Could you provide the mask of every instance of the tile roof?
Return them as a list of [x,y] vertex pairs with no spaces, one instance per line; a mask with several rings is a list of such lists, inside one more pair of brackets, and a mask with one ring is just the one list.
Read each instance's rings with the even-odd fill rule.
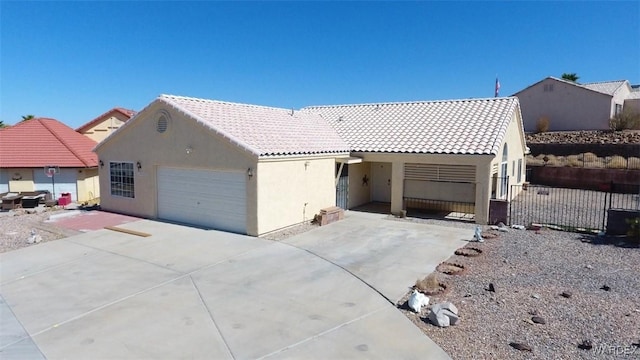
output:
[[42,118],[38,118],[20,122],[16,125],[0,129],[0,168],[21,168],[42,167],[48,165],[57,165],[61,167],[96,167],[98,162],[96,154],[91,151],[96,146],[96,142],[81,134],[64,124],[54,119]]
[[349,147],[329,124],[319,115],[301,111],[203,99],[169,95],[161,95],[158,99],[215,131],[237,145],[258,156],[293,155],[329,153],[348,153]]
[[100,115],[94,119],[84,124],[76,129],[77,132],[81,132],[84,131],[98,123],[102,121],[108,116],[115,112],[117,112],[123,115],[128,119],[132,118],[136,113],[136,111],[119,107],[115,107]]
[[354,152],[366,152],[432,153],[437,154],[497,154],[506,135],[507,128],[515,112],[519,112],[518,98],[513,97],[502,98],[388,103],[306,107],[303,111],[320,114],[331,123]]
[[627,81],[623,80],[613,81],[595,82],[591,83],[579,84],[578,85],[594,91],[595,91],[609,95],[612,95]]

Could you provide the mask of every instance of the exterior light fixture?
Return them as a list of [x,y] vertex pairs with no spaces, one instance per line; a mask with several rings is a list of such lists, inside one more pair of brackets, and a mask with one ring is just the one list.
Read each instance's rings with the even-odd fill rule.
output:
[[137,161],[136,164],[138,171],[140,171],[142,167],[141,163],[139,162],[141,161]]
[[104,166],[104,162],[101,160],[99,160],[99,164],[102,169]]
[[247,175],[250,179],[252,178],[254,174],[253,175],[253,170],[252,168],[248,168],[247,171]]

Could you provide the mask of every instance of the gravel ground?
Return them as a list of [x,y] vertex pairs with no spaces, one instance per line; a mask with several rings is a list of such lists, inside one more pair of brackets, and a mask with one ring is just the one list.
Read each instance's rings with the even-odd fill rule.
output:
[[528,144],[533,143],[551,143],[574,144],[620,144],[624,143],[631,144],[635,144],[640,143],[640,130],[625,130],[616,132],[608,131],[562,131],[538,133],[530,133],[526,134],[526,141]]
[[[432,296],[429,307],[423,309],[419,315],[408,310],[406,303],[409,293],[398,306],[420,329],[440,346],[454,359],[510,359],[541,358],[545,359],[640,358],[640,264],[640,248],[615,244],[615,240],[545,229],[538,231],[510,229],[508,233],[491,232],[499,236],[482,242],[465,245],[480,248],[484,253],[476,257],[453,256],[446,261],[464,265],[465,271],[460,275],[447,275],[437,272],[439,281],[447,285],[446,293]],[[431,324],[427,318],[430,306],[443,301],[451,301],[459,310],[460,322],[455,326],[440,328]],[[532,352],[517,350],[509,345],[513,342],[531,346]],[[577,348],[584,340],[590,340],[594,346],[590,351]],[[533,315],[542,317],[547,323],[535,324],[530,322]],[[564,291],[572,293],[570,299],[560,296]],[[486,291],[490,283],[494,284],[495,292]],[[610,286],[609,292],[600,288]]]
[[37,245],[27,243],[33,229],[39,237],[40,242],[45,242],[60,239],[66,237],[67,231],[56,227],[45,222],[51,215],[66,211],[61,209],[40,207],[35,209],[21,209],[0,212],[0,253],[14,250],[25,247]]
[[316,224],[318,223],[307,222],[293,226],[261,236],[262,238],[270,240],[279,241],[298,234],[305,232],[320,226]]

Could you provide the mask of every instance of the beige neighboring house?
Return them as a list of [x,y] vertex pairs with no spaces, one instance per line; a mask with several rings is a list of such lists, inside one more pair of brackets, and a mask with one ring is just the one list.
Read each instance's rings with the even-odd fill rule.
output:
[[490,197],[513,198],[516,194],[508,192],[509,185],[524,183],[524,132],[517,98],[508,98],[309,107],[299,111],[168,95],[161,95],[95,148],[100,164],[101,205],[103,209],[145,217],[161,219],[257,236],[310,220],[324,208],[339,205],[347,209],[371,202],[388,202],[393,212],[404,210],[408,200],[419,199],[450,205],[471,204],[476,223],[487,223]]
[[536,132],[538,121],[546,118],[549,122],[549,131],[594,130],[609,130],[609,120],[617,114],[621,113],[625,107],[640,112],[640,93],[637,87],[632,87],[628,80],[598,82],[581,84],[553,77],[548,77],[514,94],[520,100],[525,131],[530,132]]
[[103,140],[121,126],[133,116],[137,113],[132,110],[116,107],[104,113],[76,129],[76,131],[88,137],[98,143]]

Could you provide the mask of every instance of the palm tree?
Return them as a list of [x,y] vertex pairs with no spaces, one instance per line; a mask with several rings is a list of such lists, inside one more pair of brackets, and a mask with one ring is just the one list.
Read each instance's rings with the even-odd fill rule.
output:
[[577,81],[579,78],[576,73],[563,73],[561,77],[564,81],[565,80],[573,82],[577,82]]
[[1,119],[0,121],[0,128],[8,127],[10,125],[5,124]]
[[22,120],[20,121],[27,121],[35,118],[35,116],[33,115],[24,115],[23,117],[22,115]]

